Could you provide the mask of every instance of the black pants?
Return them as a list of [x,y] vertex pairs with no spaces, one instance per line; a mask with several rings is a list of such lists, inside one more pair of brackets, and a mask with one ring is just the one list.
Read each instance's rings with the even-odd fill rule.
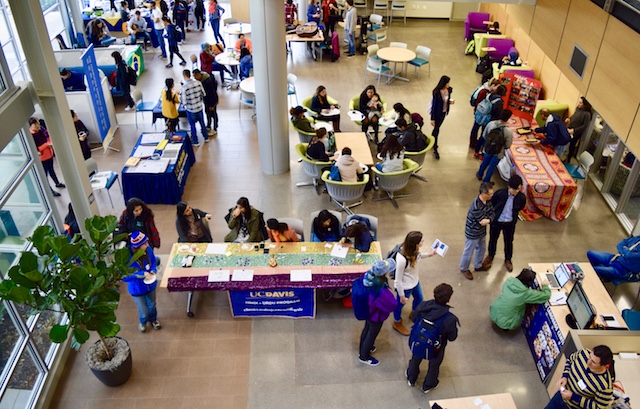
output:
[[318,115],[317,119],[321,121],[328,121],[332,122],[333,126],[335,132],[340,132],[340,115],[326,116],[322,115]]
[[432,137],[433,135],[435,139],[434,150],[438,150],[438,137],[440,128],[445,118],[445,115],[440,118],[435,120],[434,128],[432,132]]
[[202,27],[203,29],[205,28],[205,24],[204,9],[196,9],[195,8],[194,13],[196,20],[196,27],[199,31]]
[[165,122],[167,130],[168,130],[173,133],[174,132],[176,131],[178,123],[179,123],[179,118],[166,118],[165,116]]
[[377,337],[382,327],[383,322],[375,322],[368,320],[366,320],[364,328],[361,334],[360,343],[360,347],[359,358],[363,360],[367,360],[371,358],[370,352],[374,345],[376,337]]
[[217,130],[218,126],[218,122],[217,105],[216,106],[210,107],[205,107],[205,110],[207,118],[207,128],[211,128],[211,124],[213,119],[213,130]]
[[362,131],[366,133],[370,124],[373,127],[374,131],[374,139],[376,143],[378,143],[379,125],[378,118],[379,117],[375,116],[374,117],[370,119],[366,117],[363,119],[362,124]]
[[[439,355],[428,361],[429,364],[426,376],[423,383],[423,389],[425,390],[433,388],[438,385],[439,369],[444,357],[444,347],[440,351]],[[413,355],[411,359],[407,370],[408,380],[413,384],[415,383],[420,372],[419,366],[423,359]]]
[[490,237],[488,247],[488,252],[489,256],[494,257],[496,252],[497,243],[500,233],[503,232],[505,259],[511,261],[513,250],[513,241],[515,229],[515,221],[510,222],[495,222],[490,224]]
[[176,47],[171,47],[170,45],[169,50],[170,54],[169,55],[169,63],[172,64],[174,54],[178,56],[181,60],[181,62],[186,62],[186,61],[179,51],[179,49],[176,45]]
[[577,157],[577,154],[578,148],[582,135],[576,136],[574,135],[570,142],[569,147],[569,152],[565,162],[569,163],[572,157]]
[[50,176],[53,181],[57,185],[60,183],[54,169],[54,162],[53,157],[49,159],[42,162],[46,175]]

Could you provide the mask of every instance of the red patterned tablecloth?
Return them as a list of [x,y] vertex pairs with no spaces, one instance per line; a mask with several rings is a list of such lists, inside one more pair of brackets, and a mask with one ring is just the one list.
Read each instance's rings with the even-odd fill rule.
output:
[[[516,173],[522,177],[527,199],[527,206],[521,213],[525,220],[535,220],[544,216],[556,221],[562,221],[568,213],[571,207],[577,191],[577,184],[567,171],[564,165],[550,146],[532,145],[526,142],[526,138],[531,138],[534,134],[518,135],[517,128],[527,127],[528,123],[517,117],[512,117],[509,121],[509,126],[513,132],[513,142],[507,153],[515,169]],[[535,123],[530,126],[535,129]]]

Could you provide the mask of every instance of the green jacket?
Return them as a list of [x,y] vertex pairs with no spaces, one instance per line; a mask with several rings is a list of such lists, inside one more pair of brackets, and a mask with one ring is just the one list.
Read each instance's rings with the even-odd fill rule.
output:
[[525,313],[526,304],[542,304],[549,300],[551,293],[548,285],[544,285],[541,290],[531,289],[524,285],[521,281],[514,277],[509,277],[504,284],[500,296],[490,305],[490,316],[492,321],[500,328],[510,330],[517,328],[521,323],[524,317]]
[[[265,240],[262,233],[262,230],[260,226],[261,212],[251,206],[251,215],[247,223],[247,227],[250,236],[249,239],[250,242],[260,242]],[[233,242],[238,236],[240,228],[240,223],[238,219],[232,217],[232,213],[234,209],[232,208],[229,213],[225,218],[231,231],[224,238],[225,242]]]

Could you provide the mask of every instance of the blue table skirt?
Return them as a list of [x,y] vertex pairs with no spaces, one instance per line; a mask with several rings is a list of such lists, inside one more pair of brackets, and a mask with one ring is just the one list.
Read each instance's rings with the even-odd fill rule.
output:
[[[160,174],[130,173],[126,172],[128,168],[123,168],[121,176],[125,202],[132,197],[137,197],[149,204],[177,204],[181,199],[190,169],[196,160],[191,142],[186,132],[177,132],[173,135],[179,135],[183,137],[183,145],[180,151],[176,164],[169,165],[164,173]],[[132,151],[131,155],[140,144],[141,136]]]
[[[152,119],[152,125],[154,125],[157,119],[158,120],[163,120],[164,118],[162,112],[162,103],[161,99],[159,99],[156,105],[153,109],[152,114],[153,112]],[[180,118],[181,117],[186,118],[186,111],[183,107],[181,103],[178,108],[178,113]]]

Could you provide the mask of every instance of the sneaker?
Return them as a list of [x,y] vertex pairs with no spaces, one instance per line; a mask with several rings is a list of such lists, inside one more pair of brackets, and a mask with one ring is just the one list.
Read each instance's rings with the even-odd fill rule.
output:
[[209,138],[205,138],[204,141],[206,143],[207,143],[211,140]]
[[133,107],[131,107],[127,106],[124,110],[125,111],[129,111],[133,109]]
[[422,387],[421,390],[424,394],[427,394],[428,393],[437,387],[437,383],[435,386],[426,388]]
[[192,141],[192,146],[195,147],[199,147],[201,144],[197,141]]
[[[480,152],[474,152],[473,157],[476,158],[478,157],[479,153]],[[470,147],[473,148],[473,146]]]
[[355,54],[353,53],[347,53],[347,57],[350,58],[355,56]]
[[186,61],[182,61],[179,65],[184,66],[187,64]]
[[483,154],[479,154],[477,157],[478,160],[482,162],[484,158],[484,155]]
[[400,333],[400,334],[404,336],[408,336],[410,335],[410,331],[403,325],[402,321],[396,322],[394,321],[393,325],[393,329]]
[[364,360],[360,358],[359,359],[360,362],[366,364],[370,366],[376,366],[380,363],[379,362],[376,358],[372,357],[369,358],[371,359],[365,360]]
[[62,183],[57,183],[56,186],[58,188],[66,188],[66,185]]
[[473,280],[474,279],[473,274],[469,271],[471,270],[465,269],[467,270],[463,270],[459,271],[469,280]]
[[161,59],[165,59],[168,57],[166,56],[161,55],[159,58]]
[[405,370],[405,375],[407,379],[408,384],[410,387],[414,387],[416,385],[415,382],[411,382],[409,379],[408,373],[408,369]]
[[217,130],[211,130],[208,132],[210,136],[216,136],[217,134]]
[[161,329],[161,327],[160,323],[156,320],[157,321],[152,322],[152,325],[153,329],[157,330]]
[[370,349],[370,353],[373,353],[377,351],[377,347],[375,345]]
[[174,64],[170,63],[164,66],[167,68],[171,68],[174,66],[172,65]]
[[60,193],[53,190],[52,189],[52,193],[54,197],[60,197],[61,195]]
[[139,331],[142,333],[146,332],[146,325],[140,323],[139,326]]

